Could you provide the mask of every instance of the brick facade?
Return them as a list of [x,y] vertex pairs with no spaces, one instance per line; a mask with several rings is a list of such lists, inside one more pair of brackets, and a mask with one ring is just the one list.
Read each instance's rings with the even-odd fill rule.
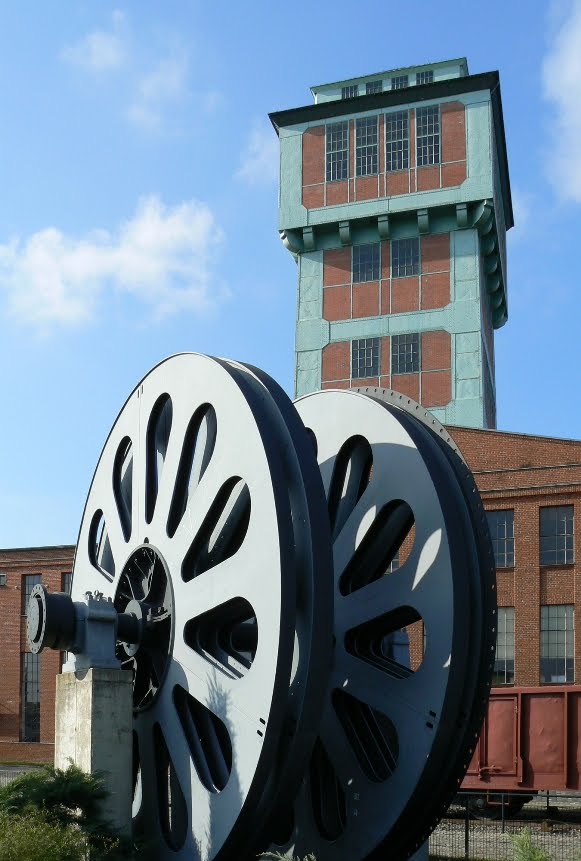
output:
[[351,341],[332,342],[322,350],[322,388],[359,388],[367,386],[380,386],[384,388],[392,388],[428,407],[446,406],[452,399],[451,345],[451,338],[448,332],[441,330],[424,332],[420,334],[421,352],[421,364],[419,373],[407,374],[391,374],[391,337],[380,337],[379,376],[364,378],[351,378]]
[[[348,179],[332,181],[326,180],[325,144],[326,124],[317,125],[304,130],[302,137],[302,203],[308,209],[312,209],[461,185],[467,179],[465,107],[460,101],[441,103],[440,108],[440,123],[441,157],[438,164],[426,166],[416,166],[416,111],[412,108],[408,110],[409,134],[409,165],[406,169],[395,171],[386,171],[385,156],[385,113],[378,114],[378,172],[364,176],[355,176],[355,119],[348,119],[349,152],[348,157]],[[337,122],[335,117],[330,123]]]
[[26,640],[26,618],[23,614],[24,579],[26,575],[40,575],[43,583],[52,591],[61,591],[63,587],[63,577],[72,571],[74,546],[53,547],[0,550],[0,574],[5,575],[5,585],[0,586],[0,653],[2,657],[2,677],[0,687],[0,762],[52,762],[54,749],[54,707],[56,676],[60,669],[61,654],[46,649],[40,656],[40,743],[22,742],[22,655],[27,651]]
[[352,247],[330,249],[323,251],[323,319],[332,322],[343,320],[412,312],[446,307],[450,302],[450,235],[446,233],[422,236],[420,242],[420,271],[418,275],[394,278],[391,265],[391,242],[385,241],[378,243],[380,251],[380,280],[353,283],[352,268]]

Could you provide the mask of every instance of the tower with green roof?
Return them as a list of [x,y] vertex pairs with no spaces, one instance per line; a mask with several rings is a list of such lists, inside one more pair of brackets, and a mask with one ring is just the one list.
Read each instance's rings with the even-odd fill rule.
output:
[[314,104],[270,114],[280,140],[279,228],[282,241],[298,262],[298,281],[295,382],[297,396],[322,388],[378,386],[398,390],[428,407],[442,423],[487,428],[496,427],[494,331],[507,321],[506,252],[505,237],[513,218],[498,72],[469,75],[465,58],[390,71],[313,87]]

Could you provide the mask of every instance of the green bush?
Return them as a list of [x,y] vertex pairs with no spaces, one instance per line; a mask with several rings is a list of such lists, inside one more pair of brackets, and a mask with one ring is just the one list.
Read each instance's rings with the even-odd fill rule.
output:
[[513,835],[508,835],[513,845],[514,854],[513,855],[514,861],[550,861],[550,855],[539,847],[533,844],[531,834],[529,829],[526,828],[517,834]]
[[81,831],[49,821],[38,812],[30,812],[25,815],[13,815],[0,811],[0,861],[85,861],[87,846],[87,840]]

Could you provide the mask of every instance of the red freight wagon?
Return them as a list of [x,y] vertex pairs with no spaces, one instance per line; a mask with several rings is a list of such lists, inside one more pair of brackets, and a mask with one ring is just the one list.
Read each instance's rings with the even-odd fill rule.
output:
[[492,688],[487,714],[478,743],[461,787],[465,791],[482,793],[521,792],[526,795],[543,790],[579,790],[581,763],[581,686],[546,686],[530,688]]

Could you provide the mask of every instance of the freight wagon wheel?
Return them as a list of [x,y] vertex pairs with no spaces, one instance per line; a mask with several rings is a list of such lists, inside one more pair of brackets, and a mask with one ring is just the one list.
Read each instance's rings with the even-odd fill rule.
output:
[[[327,702],[308,775],[295,803],[291,834],[276,836],[275,843],[299,856],[312,852],[321,861],[338,857],[407,857],[428,835],[447,803],[450,784],[464,764],[468,742],[464,731],[475,688],[469,677],[480,666],[476,687],[488,682],[480,647],[475,660],[471,629],[482,606],[474,594],[479,562],[466,501],[450,463],[433,435],[414,419],[358,393],[330,391],[308,396],[295,403],[302,419],[314,437],[329,510],[334,545],[335,651],[326,694]],[[425,625],[425,652],[419,669],[412,673],[389,648],[395,631],[420,619]],[[385,573],[412,527],[416,530],[409,556],[397,571]]]
[[[82,519],[72,578],[72,598],[79,601],[85,592],[97,590],[115,602],[116,609],[134,613],[141,621],[143,633],[138,648],[119,643],[117,656],[134,675],[134,824],[161,859],[228,859],[259,838],[274,802],[264,788],[275,783],[283,790],[289,783],[278,757],[283,732],[292,739],[294,756],[305,759],[310,741],[300,720],[293,733],[289,726],[313,691],[313,677],[304,672],[300,689],[292,689],[295,630],[301,624],[303,646],[316,665],[330,641],[318,613],[330,615],[323,588],[315,586],[315,565],[324,571],[329,539],[324,524],[310,520],[310,506],[324,499],[315,457],[299,459],[291,445],[290,432],[258,389],[225,364],[201,355],[189,354],[172,357],[152,370],[131,394],[110,433],[96,469]],[[310,614],[319,624],[308,633],[297,617],[297,587],[301,595],[303,614]]]

